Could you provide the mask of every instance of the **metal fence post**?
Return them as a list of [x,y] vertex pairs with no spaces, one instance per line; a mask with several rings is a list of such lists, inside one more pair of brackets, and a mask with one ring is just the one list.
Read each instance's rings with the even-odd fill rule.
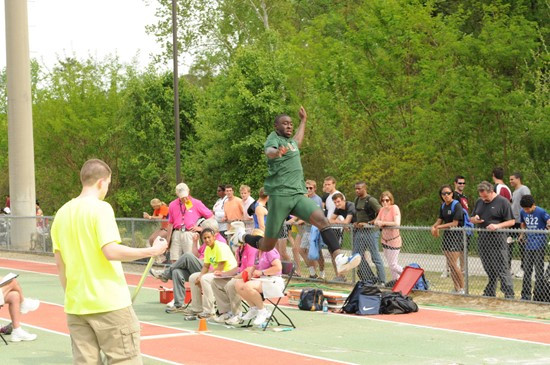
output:
[[464,294],[469,294],[469,280],[468,259],[468,247],[469,241],[466,229],[462,227],[463,238],[463,242],[464,268],[463,266],[464,274]]

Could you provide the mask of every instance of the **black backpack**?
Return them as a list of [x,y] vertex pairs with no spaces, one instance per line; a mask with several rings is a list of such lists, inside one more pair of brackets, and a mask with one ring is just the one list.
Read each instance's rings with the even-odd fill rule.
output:
[[317,311],[322,310],[322,304],[324,300],[324,295],[322,289],[317,289],[307,288],[303,289],[300,295],[300,300],[298,305],[299,309],[303,310],[312,311]]
[[371,203],[373,199],[376,203],[376,199],[371,196],[367,194],[365,203],[364,208],[360,209],[357,208],[357,204],[360,198],[356,197],[354,203],[356,210],[362,210],[367,214],[369,221],[373,220],[376,218],[377,214]]
[[417,312],[418,308],[417,304],[413,301],[411,297],[402,295],[402,292],[389,292],[382,295],[380,310],[380,314],[403,314],[413,312]]

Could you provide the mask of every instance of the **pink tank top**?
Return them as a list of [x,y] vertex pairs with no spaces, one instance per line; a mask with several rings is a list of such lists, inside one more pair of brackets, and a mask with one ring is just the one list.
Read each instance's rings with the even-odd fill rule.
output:
[[[399,229],[387,227],[382,228],[381,240],[382,244],[388,246],[398,248],[402,246],[402,241]],[[398,206],[394,204],[387,208],[384,207],[380,209],[378,216],[379,220],[387,222],[394,222],[396,216],[400,214],[400,211]]]

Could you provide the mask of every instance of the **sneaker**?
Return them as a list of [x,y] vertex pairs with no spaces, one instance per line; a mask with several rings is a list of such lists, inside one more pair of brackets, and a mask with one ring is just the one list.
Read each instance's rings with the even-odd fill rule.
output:
[[357,253],[349,257],[343,254],[339,254],[335,259],[336,264],[338,273],[342,274],[356,267],[360,264],[361,260],[361,255]]
[[269,311],[265,308],[262,308],[264,309],[258,310],[255,320],[254,319],[253,323],[255,326],[259,326],[263,324],[269,317],[270,315]]
[[322,271],[320,271],[319,276],[319,277],[321,280],[325,280],[326,278],[326,274],[324,270]]
[[235,326],[240,324],[243,323],[243,320],[240,314],[237,314],[225,321],[225,324]]
[[168,282],[168,278],[164,276],[164,270],[156,269],[150,269],[150,274],[155,278],[160,280],[165,283]]
[[20,327],[21,328],[14,329],[11,335],[11,341],[14,342],[27,341],[31,341],[36,340],[37,336],[36,334],[32,334],[27,332]]
[[21,304],[20,309],[21,314],[25,314],[29,312],[34,311],[39,308],[40,302],[38,299],[25,298]]
[[333,281],[338,282],[345,282],[348,280],[343,276],[335,276],[333,279]]
[[309,275],[309,279],[317,279],[320,277],[316,274],[312,274],[314,275]]
[[247,313],[242,317],[243,321],[251,320],[252,319],[256,317],[258,313],[258,311],[257,307],[250,307]]
[[214,316],[214,313],[202,312],[198,314],[198,318],[204,319],[208,319]]
[[189,306],[182,311],[185,316],[196,316],[201,313],[200,311],[196,311],[194,310]]
[[170,314],[173,313],[183,313],[185,311],[184,307],[180,306],[181,307],[174,306],[170,306],[172,307],[167,307],[165,310],[165,312]]
[[175,299],[173,299],[169,302],[168,302],[166,306],[167,308],[174,307]]
[[0,334],[10,335],[12,333],[13,329],[13,325],[14,324],[10,323],[9,324],[0,328]]
[[224,323],[228,320],[233,317],[233,314],[231,312],[227,312],[218,316],[215,316],[213,320],[218,323]]

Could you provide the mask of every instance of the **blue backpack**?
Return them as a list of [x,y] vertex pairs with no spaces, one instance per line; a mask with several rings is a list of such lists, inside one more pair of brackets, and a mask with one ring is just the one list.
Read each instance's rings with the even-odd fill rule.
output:
[[[429,290],[429,283],[426,279],[424,274],[422,274],[422,275],[417,281],[413,288],[415,290]],[[416,263],[412,263],[407,266],[409,266],[415,268],[422,268]]]
[[[468,213],[464,208],[463,211],[463,226],[466,230],[467,237],[468,236],[472,236],[473,234],[472,228],[473,229],[474,228],[474,224],[470,221],[470,218]],[[451,213],[454,214],[455,206],[460,203],[459,202],[458,200],[454,200],[451,204]],[[444,209],[445,205],[445,203],[443,203],[441,207],[442,211]]]

